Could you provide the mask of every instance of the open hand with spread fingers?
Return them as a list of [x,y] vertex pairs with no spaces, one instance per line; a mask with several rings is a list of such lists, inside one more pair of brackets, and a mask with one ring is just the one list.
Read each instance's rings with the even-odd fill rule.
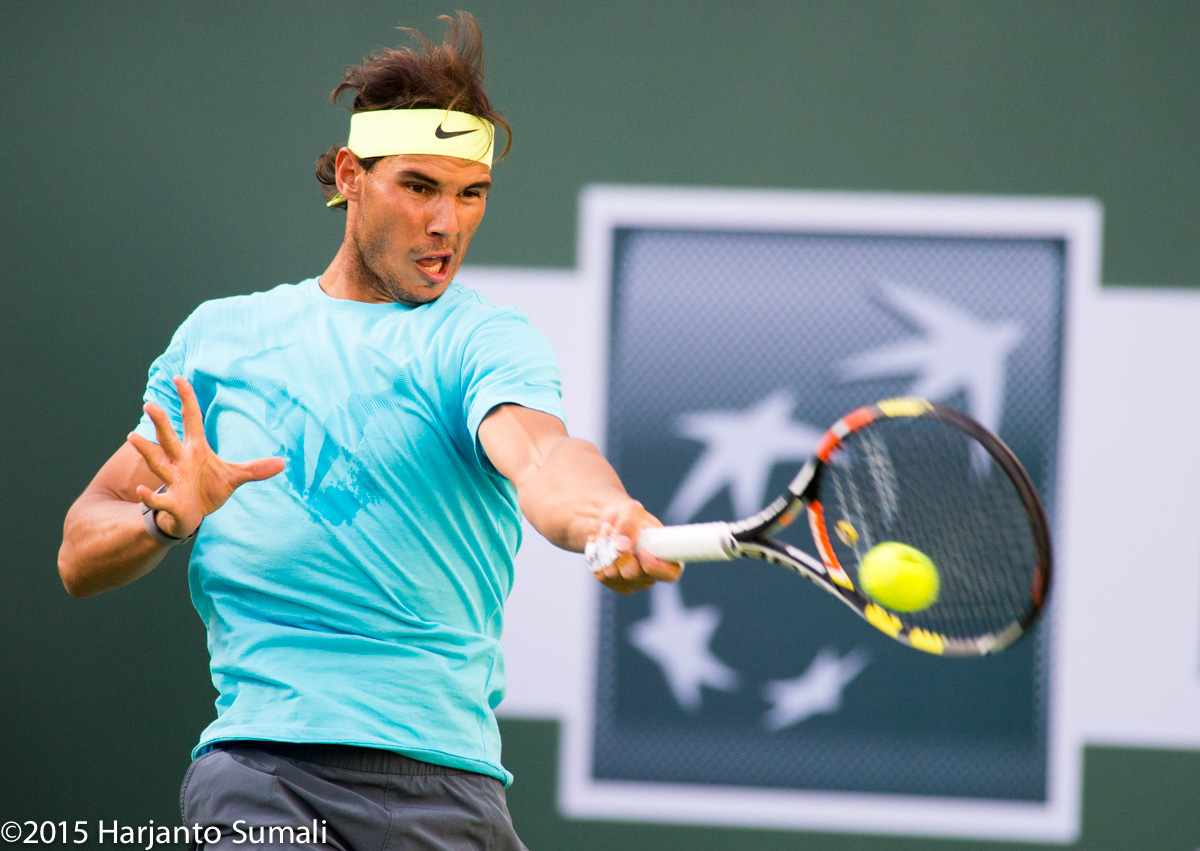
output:
[[217,456],[208,443],[196,394],[189,382],[180,376],[175,376],[174,383],[180,399],[184,433],[181,441],[164,410],[154,403],[147,403],[143,408],[154,424],[158,440],[157,444],[134,432],[128,435],[128,441],[142,456],[151,470],[166,484],[166,491],[157,492],[145,486],[138,486],[137,494],[144,504],[156,512],[155,519],[160,530],[172,538],[187,538],[195,532],[203,518],[220,508],[238,487],[248,482],[267,479],[282,471],[285,464],[283,457],[268,457],[242,462],[228,462]]

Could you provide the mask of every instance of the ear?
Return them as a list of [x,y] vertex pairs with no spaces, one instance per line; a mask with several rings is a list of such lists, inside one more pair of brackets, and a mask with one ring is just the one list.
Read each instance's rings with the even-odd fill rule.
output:
[[358,159],[349,148],[343,147],[337,153],[335,164],[335,178],[337,187],[342,196],[348,200],[358,201],[362,190],[362,183],[366,173]]

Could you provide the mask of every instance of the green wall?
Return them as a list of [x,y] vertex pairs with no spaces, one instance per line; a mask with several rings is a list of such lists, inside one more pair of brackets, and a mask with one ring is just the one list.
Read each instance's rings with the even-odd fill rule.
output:
[[[345,66],[396,40],[398,23],[438,32],[436,16],[453,8],[422,2],[9,3],[0,4],[0,138],[6,158],[0,298],[1,424],[9,446],[3,475],[3,571],[9,585],[0,605],[0,818],[172,823],[188,750],[213,710],[202,629],[187,599],[184,553],[173,553],[153,575],[119,592],[80,602],[63,593],[53,566],[65,509],[136,421],[146,368],[184,316],[204,298],[260,289],[320,272],[339,244],[342,213],[324,210],[312,172],[314,156],[346,135],[346,118],[326,100]],[[487,3],[472,5],[485,30],[491,96],[516,127],[514,153],[494,171],[497,184],[470,260],[489,265],[573,267],[577,197],[582,186],[595,182],[919,192],[1093,196],[1105,206],[1104,281],[1185,288],[1200,284],[1200,47],[1200,2],[719,2]],[[995,845],[565,822],[553,812],[556,729],[551,723],[505,722],[507,761],[520,777],[509,798],[518,825],[532,848],[999,848]],[[1086,754],[1083,834],[1078,849],[1193,849],[1200,844],[1200,754],[1089,748]]]

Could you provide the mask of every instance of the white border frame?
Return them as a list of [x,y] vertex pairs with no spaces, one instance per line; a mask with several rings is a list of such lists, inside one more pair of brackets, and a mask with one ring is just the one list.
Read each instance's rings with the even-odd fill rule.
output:
[[602,328],[600,422],[607,422],[608,337],[613,235],[617,228],[633,227],[816,233],[1062,239],[1065,245],[1065,302],[1056,517],[1055,631],[1047,722],[1049,774],[1045,804],[912,796],[769,790],[676,784],[599,781],[593,778],[591,764],[598,605],[597,585],[590,585],[577,689],[568,704],[561,743],[559,804],[568,817],[1002,840],[1071,842],[1079,833],[1082,737],[1066,676],[1070,607],[1060,604],[1073,571],[1071,560],[1079,461],[1065,436],[1072,433],[1078,398],[1073,389],[1080,362],[1078,316],[1098,298],[1102,209],[1091,199],[1019,198],[599,186],[586,189],[581,199],[578,266],[588,302]]

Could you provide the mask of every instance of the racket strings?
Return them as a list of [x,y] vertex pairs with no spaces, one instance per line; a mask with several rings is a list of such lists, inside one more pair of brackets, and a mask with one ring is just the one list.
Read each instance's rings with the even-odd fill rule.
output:
[[1039,552],[1027,505],[1007,473],[975,438],[933,417],[884,419],[846,437],[822,474],[820,493],[835,554],[858,586],[857,565],[873,546],[886,541],[897,541],[919,549],[931,558],[938,570],[940,586],[936,601],[930,607],[903,615],[905,623],[951,637],[966,638],[998,633],[1015,621],[1022,621],[1036,608],[1031,595]]

